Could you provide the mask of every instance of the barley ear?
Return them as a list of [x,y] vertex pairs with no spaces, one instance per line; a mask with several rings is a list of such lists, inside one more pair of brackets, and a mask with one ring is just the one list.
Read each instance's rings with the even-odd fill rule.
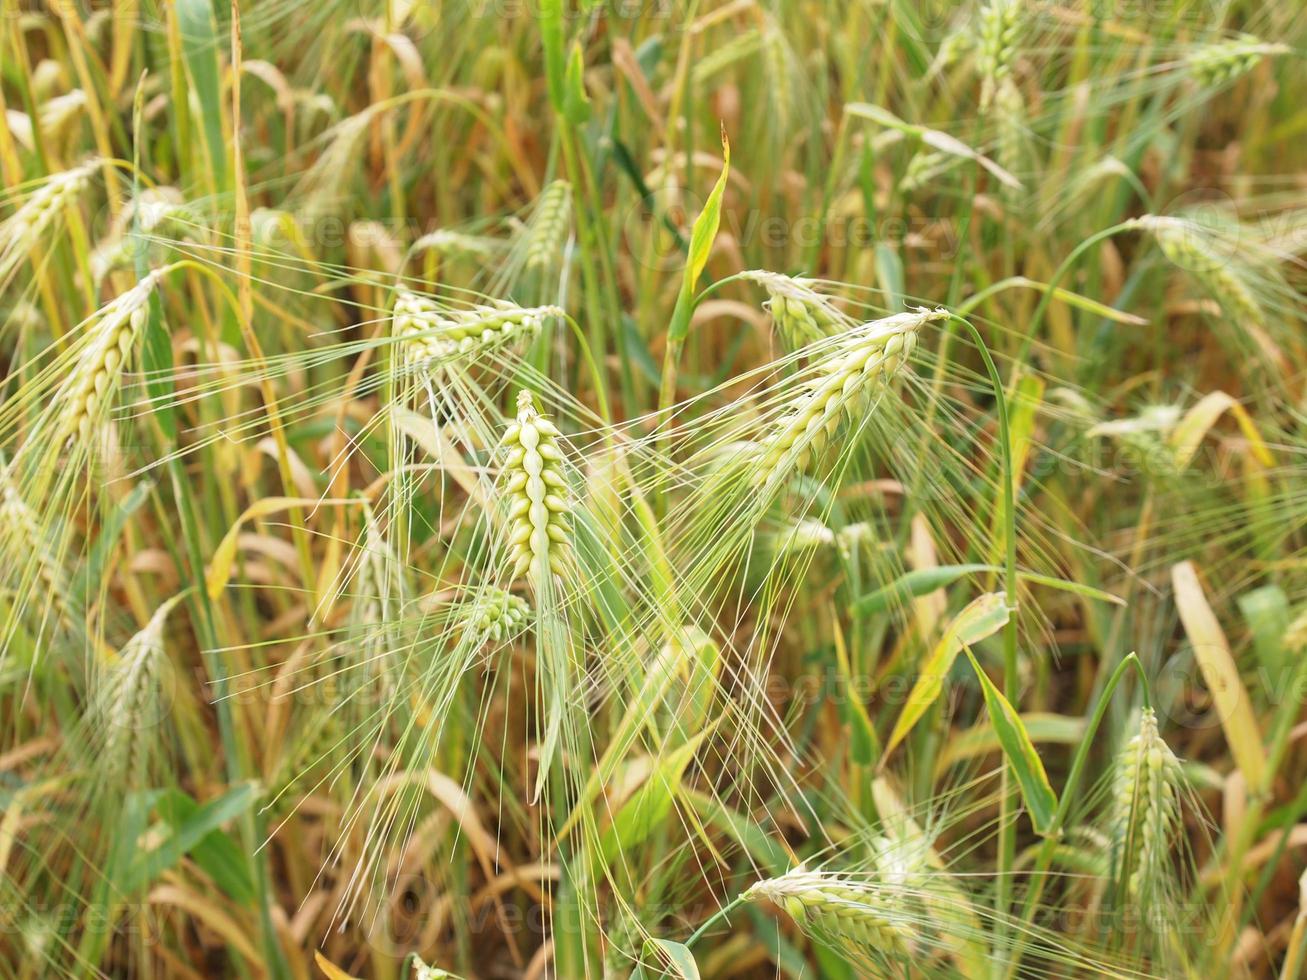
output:
[[561,574],[566,566],[569,548],[567,486],[562,474],[562,454],[558,444],[559,431],[552,423],[538,414],[531,391],[523,390],[519,395],[517,420],[506,431],[501,444],[508,451],[502,469],[504,480],[503,493],[509,507],[511,578],[517,579],[525,575],[533,586],[538,588],[540,572]]
[[785,911],[803,931],[821,940],[861,953],[892,957],[906,955],[912,937],[905,920],[885,898],[866,888],[826,871],[810,870],[801,865],[783,876],[754,883],[743,896],[745,901],[767,900]]
[[1160,735],[1155,714],[1150,707],[1141,712],[1139,729],[1119,754],[1114,773],[1109,830],[1113,848],[1113,864],[1119,893],[1142,903],[1157,897],[1167,877],[1173,842],[1179,823],[1181,773],[1179,762]]

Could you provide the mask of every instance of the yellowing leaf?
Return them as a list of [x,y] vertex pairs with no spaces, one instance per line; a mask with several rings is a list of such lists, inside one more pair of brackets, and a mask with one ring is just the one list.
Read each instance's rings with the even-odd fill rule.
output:
[[883,759],[903,740],[941,693],[944,681],[963,647],[973,644],[993,634],[1008,622],[1010,613],[1004,592],[983,594],[968,605],[951,621],[940,640],[922,666],[919,676],[908,696],[885,748]]
[[1249,786],[1261,789],[1266,775],[1267,762],[1261,735],[1247,691],[1242,683],[1226,637],[1206,598],[1193,563],[1187,561],[1172,566],[1172,577],[1175,599],[1182,623],[1214,703],[1233,757]]
[[317,507],[360,503],[360,500],[269,497],[255,502],[244,511],[222,539],[211,557],[205,574],[206,588],[210,599],[217,599],[230,580],[237,553],[238,539],[243,525],[248,521],[297,507]]
[[316,965],[329,980],[359,980],[359,978],[354,977],[326,959],[324,955],[319,951],[315,951],[314,957]]
[[1220,390],[1206,395],[1188,410],[1169,435],[1169,442],[1175,449],[1178,466],[1181,470],[1189,465],[1202,440],[1221,415],[1228,411],[1233,415],[1248,442],[1253,458],[1263,466],[1272,466],[1274,460],[1248,412],[1231,396]]

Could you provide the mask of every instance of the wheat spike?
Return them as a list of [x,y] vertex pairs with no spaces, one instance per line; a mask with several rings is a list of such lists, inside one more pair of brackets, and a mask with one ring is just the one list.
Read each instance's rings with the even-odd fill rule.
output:
[[104,761],[111,778],[111,784],[137,788],[143,786],[148,778],[148,763],[159,742],[158,727],[168,707],[160,680],[160,673],[167,661],[163,638],[166,618],[182,597],[176,596],[161,605],[143,628],[125,643],[103,677],[96,704],[99,708],[98,726],[104,737]]
[[529,225],[526,254],[526,268],[536,268],[548,265],[561,251],[566,241],[571,222],[571,185],[565,181],[556,179],[542,193]]
[[754,481],[762,483],[778,470],[801,469],[826,445],[845,416],[855,418],[909,359],[915,346],[917,331],[924,324],[948,316],[943,310],[919,310],[864,323],[840,337],[834,351],[826,357],[782,415],[770,427],[760,444],[761,458]]
[[89,442],[93,431],[111,400],[134,353],[136,342],[148,316],[147,302],[160,277],[160,272],[150,274],[97,312],[89,326],[90,338],[78,357],[68,378],[56,394],[54,402],[58,405],[57,438],[59,443]]
[[1020,0],[992,0],[981,10],[977,62],[982,81],[981,108],[987,108],[993,99],[998,85],[1010,75],[1015,58],[1023,26]]
[[1172,264],[1187,271],[1249,335],[1270,359],[1277,364],[1283,363],[1284,354],[1268,334],[1268,321],[1249,284],[1230,260],[1221,256],[1213,246],[1212,236],[1194,222],[1175,217],[1144,215],[1135,222],[1152,233],[1163,253]]
[[753,270],[742,274],[741,278],[756,282],[766,290],[769,297],[765,305],[778,331],[787,343],[796,348],[821,339],[850,326],[850,319],[833,306],[827,297],[813,289],[809,280],[761,270]]
[[882,897],[830,872],[808,869],[801,865],[783,876],[757,882],[743,895],[746,901],[768,900],[782,909],[805,931],[826,941],[851,944],[885,955],[906,955],[912,936],[903,920],[896,917],[894,907]]
[[1252,71],[1264,57],[1282,55],[1290,49],[1285,45],[1264,43],[1252,35],[1242,34],[1235,38],[1198,46],[1186,54],[1184,63],[1188,71],[1198,84],[1206,89],[1224,86]]
[[1150,707],[1141,712],[1139,730],[1121,752],[1115,767],[1109,835],[1117,850],[1116,862],[1118,877],[1133,898],[1148,899],[1165,877],[1173,836],[1178,827],[1180,769],[1178,761],[1159,733],[1155,714]]
[[1304,609],[1295,616],[1286,629],[1283,642],[1286,650],[1291,653],[1300,654],[1307,652],[1307,609]]
[[515,634],[525,623],[530,613],[530,607],[524,599],[505,590],[490,586],[465,604],[464,622],[487,642],[499,643]]
[[4,541],[9,567],[20,569],[30,568],[28,561],[33,563],[36,577],[45,591],[43,599],[61,618],[66,626],[75,627],[80,619],[68,602],[68,578],[41,528],[36,515],[21,496],[8,466],[0,466],[0,541]]
[[79,197],[88,186],[92,175],[101,165],[98,160],[90,160],[78,166],[54,175],[25,201],[20,208],[0,225],[0,283],[4,283],[35,245],[39,243],[67,206]]
[[568,545],[566,485],[561,473],[562,455],[558,445],[559,430],[537,413],[531,392],[524,390],[518,395],[518,418],[505,433],[501,444],[508,450],[503,466],[505,481],[503,492],[509,502],[510,546],[513,565],[511,577],[515,579],[525,574],[534,585],[541,569],[547,569],[561,575],[565,564]]
[[431,367],[458,354],[475,353],[513,340],[533,338],[547,319],[564,316],[565,312],[557,306],[520,307],[505,301],[495,305],[479,305],[467,310],[443,310],[430,300],[417,294],[405,292],[400,294],[395,303],[393,315],[394,333],[401,341],[404,360],[410,365]]

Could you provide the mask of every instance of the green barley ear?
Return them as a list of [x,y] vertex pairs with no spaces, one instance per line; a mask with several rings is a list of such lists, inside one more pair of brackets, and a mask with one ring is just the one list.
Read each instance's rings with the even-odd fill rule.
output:
[[463,355],[474,355],[513,341],[533,339],[546,320],[566,314],[557,306],[522,307],[506,302],[478,305],[466,310],[447,310],[418,294],[403,291],[396,300],[393,313],[394,334],[400,341],[403,361],[410,367],[432,369]]
[[90,160],[78,166],[52,176],[19,207],[16,212],[0,224],[0,286],[4,285],[33,247],[45,239],[47,233],[65,211],[88,187],[92,176],[101,166],[100,161]]
[[58,414],[56,420],[56,441],[60,444],[90,444],[94,430],[104,416],[133,357],[138,339],[148,316],[148,301],[160,277],[160,272],[153,272],[112,301],[95,314],[88,328],[89,340],[77,358],[69,376],[54,396]]
[[184,596],[177,595],[162,604],[143,628],[125,643],[113,661],[102,673],[94,697],[94,730],[103,740],[97,765],[103,765],[108,786],[129,789],[147,788],[150,784],[151,765],[161,742],[159,729],[168,710],[164,677],[169,664],[164,644],[164,629],[167,616]]
[[855,421],[911,357],[921,325],[947,317],[943,310],[918,310],[866,323],[840,336],[799,391],[759,441],[759,462],[754,475],[755,484],[763,483],[778,473],[805,469],[812,458],[823,451],[846,417]]
[[1250,284],[1248,276],[1234,260],[1233,256],[1222,255],[1216,235],[1193,221],[1171,216],[1145,215],[1135,220],[1136,225],[1150,232],[1165,256],[1173,265],[1186,271],[1250,337],[1272,363],[1280,365],[1284,364],[1284,355],[1269,333],[1269,321]]
[[510,556],[513,563],[511,578],[516,579],[525,574],[534,587],[539,587],[540,570],[561,574],[566,564],[570,536],[566,519],[568,509],[566,484],[561,472],[562,454],[558,444],[559,429],[538,414],[531,391],[524,390],[518,395],[518,418],[508,429],[501,440],[508,453],[503,465],[504,495],[509,502]]
[[908,926],[909,919],[904,918],[894,904],[867,888],[829,872],[809,869],[801,865],[782,876],[761,881],[750,887],[744,894],[744,901],[767,900],[785,911],[805,933],[843,949],[862,954],[872,953],[887,957],[907,956],[913,935]]
[[42,527],[35,512],[25,501],[5,460],[0,457],[0,540],[7,573],[18,585],[17,592],[26,592],[21,583],[30,580],[38,586],[34,598],[43,614],[47,609],[57,616],[62,627],[77,631],[82,625],[82,618],[70,601],[68,576],[58,559],[46,532]]
[[1227,85],[1253,70],[1264,57],[1280,55],[1290,50],[1286,45],[1264,43],[1252,35],[1242,34],[1237,37],[1199,46],[1187,53],[1184,59],[1185,68],[1202,88],[1215,88]]
[[494,586],[486,586],[477,595],[466,602],[463,609],[463,620],[467,628],[473,632],[479,642],[500,643],[510,638],[523,629],[532,610],[526,600],[512,593]]
[[[130,269],[138,256],[138,250],[149,250],[149,235],[165,245],[169,236],[184,240],[193,233],[195,220],[181,191],[174,187],[162,186],[145,189],[121,211],[115,220],[109,234],[91,253],[89,261],[92,281],[99,287],[110,272],[120,269]],[[148,237],[143,244],[136,235]]]
[[[1029,135],[1027,130],[1025,101],[1020,90],[1010,77],[1001,80],[997,85],[994,102],[997,143],[996,154],[997,162],[1007,171],[1017,176],[1030,173],[1032,155]],[[1010,199],[1018,196],[1020,189],[1001,185],[1001,192]]]
[[827,297],[812,288],[809,280],[761,270],[753,270],[742,274],[741,278],[758,283],[767,291],[769,297],[765,304],[780,335],[789,346],[797,348],[848,328],[852,325],[851,319],[838,310]]
[[1300,654],[1307,653],[1307,609],[1304,609],[1291,621],[1286,629],[1283,641],[1286,652],[1293,654]]
[[561,252],[566,242],[571,226],[572,193],[570,184],[562,180],[555,180],[542,192],[528,226],[526,252],[526,267],[530,270],[549,266]]
[[998,85],[1010,76],[1024,26],[1020,0],[992,0],[981,10],[980,17],[977,63],[982,82],[981,107],[986,109],[994,98]]
[[461,980],[458,976],[439,968],[428,965],[415,956],[413,960],[413,971],[412,980]]
[[1157,897],[1168,875],[1175,835],[1179,827],[1181,774],[1179,762],[1160,735],[1154,711],[1146,707],[1141,713],[1139,731],[1126,745],[1117,759],[1113,781],[1109,830],[1118,893],[1143,904]]

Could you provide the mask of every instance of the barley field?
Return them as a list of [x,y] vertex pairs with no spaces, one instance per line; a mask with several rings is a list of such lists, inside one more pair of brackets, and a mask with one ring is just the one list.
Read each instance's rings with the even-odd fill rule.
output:
[[1305,977],[1307,921],[1307,7],[1297,0],[0,0],[0,980],[52,978],[299,980],[769,980]]

